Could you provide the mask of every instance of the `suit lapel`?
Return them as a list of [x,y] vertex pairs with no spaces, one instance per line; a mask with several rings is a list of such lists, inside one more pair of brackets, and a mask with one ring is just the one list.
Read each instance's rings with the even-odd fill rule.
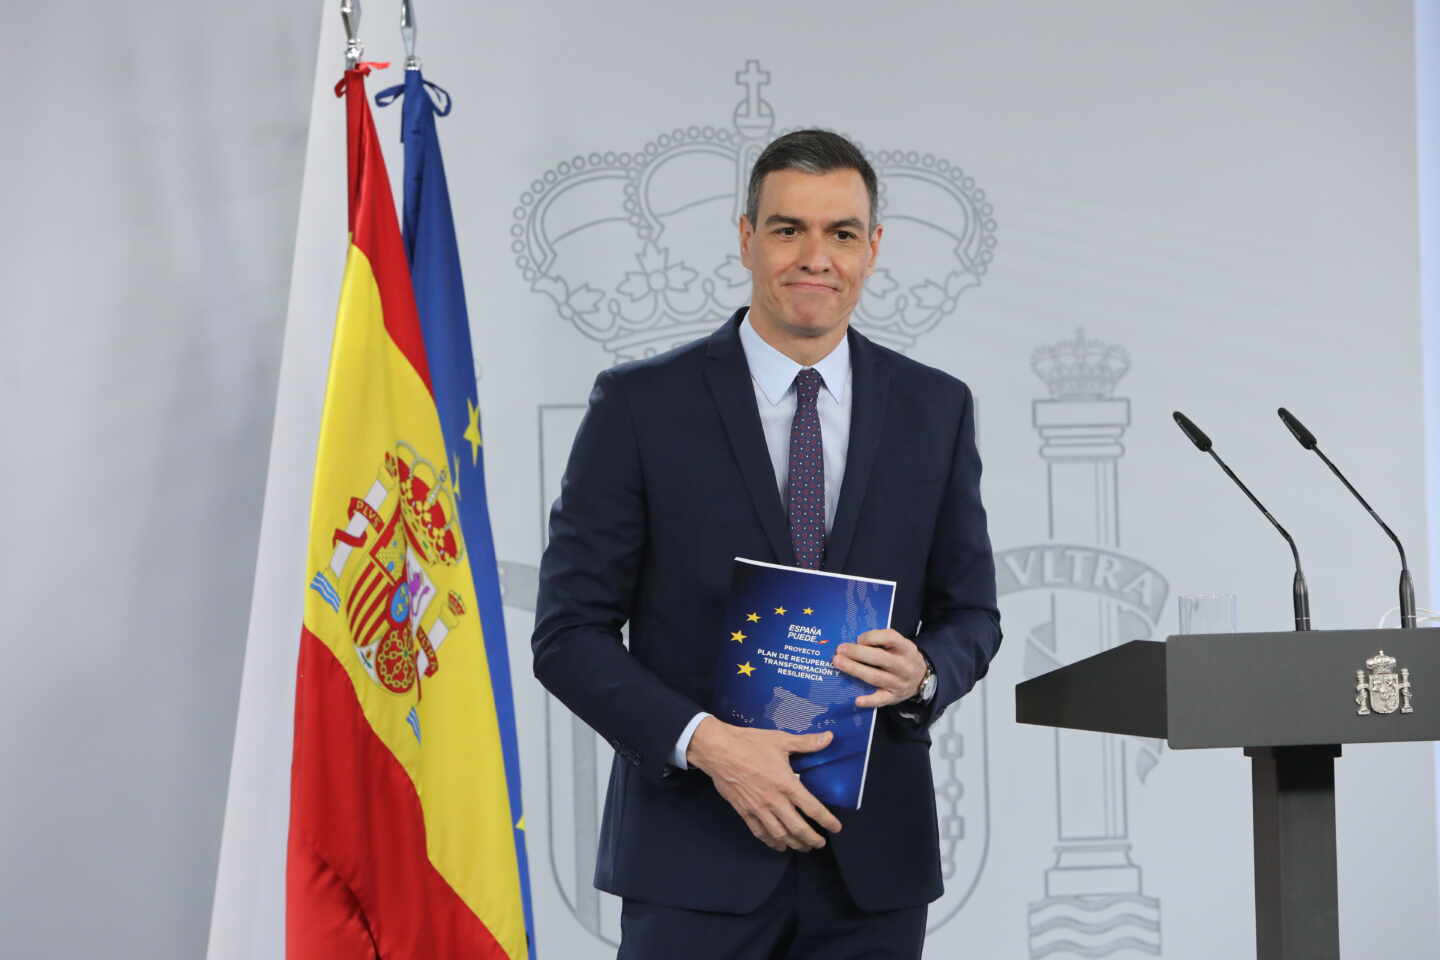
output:
[[738,335],[738,325],[745,312],[744,308],[710,338],[705,376],[727,432],[732,451],[753,502],[762,527],[774,551],[776,562],[793,566],[795,559],[789,535],[788,522],[781,504],[776,480],[756,405],[754,388]]
[[834,572],[843,572],[854,536],[870,475],[875,462],[885,422],[889,390],[889,369],[880,351],[852,328],[849,334],[851,351],[852,391],[850,438],[846,466],[835,518],[827,543],[822,568]]

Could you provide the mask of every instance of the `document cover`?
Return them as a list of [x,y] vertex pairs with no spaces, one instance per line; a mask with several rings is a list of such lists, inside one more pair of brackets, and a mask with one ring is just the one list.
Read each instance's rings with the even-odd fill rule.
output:
[[711,713],[727,723],[799,734],[832,732],[832,742],[820,752],[792,755],[791,761],[805,786],[825,805],[856,809],[860,808],[876,709],[855,707],[855,699],[875,689],[835,668],[831,662],[838,644],[855,641],[860,633],[889,626],[896,583],[736,558],[722,653],[716,665]]

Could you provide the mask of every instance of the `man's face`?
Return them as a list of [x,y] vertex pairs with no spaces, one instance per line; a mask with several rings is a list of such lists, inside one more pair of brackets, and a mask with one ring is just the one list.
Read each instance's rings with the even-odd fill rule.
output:
[[847,168],[817,175],[795,170],[781,170],[767,174],[762,182],[756,224],[743,215],[740,222],[741,260],[753,275],[752,317],[762,331],[766,328],[794,337],[820,337],[844,327],[862,292],[864,281],[873,271],[883,228],[869,226],[870,200],[860,174]]

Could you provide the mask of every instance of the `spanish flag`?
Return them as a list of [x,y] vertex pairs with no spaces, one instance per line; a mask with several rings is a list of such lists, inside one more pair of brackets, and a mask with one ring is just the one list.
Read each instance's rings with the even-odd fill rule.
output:
[[520,873],[506,762],[480,611],[450,454],[447,449],[402,238],[364,86],[364,65],[347,73],[335,90],[347,103],[350,244],[338,309],[316,465],[307,566],[309,576],[298,664],[287,883],[286,951],[290,959],[505,957],[519,960],[528,954]]

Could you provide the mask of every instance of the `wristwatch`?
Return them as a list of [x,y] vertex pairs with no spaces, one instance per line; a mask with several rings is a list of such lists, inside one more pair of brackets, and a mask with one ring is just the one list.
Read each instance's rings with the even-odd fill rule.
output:
[[909,701],[921,705],[927,704],[934,698],[938,684],[938,679],[929,658],[921,651],[926,663],[926,671],[922,679],[916,694]]

